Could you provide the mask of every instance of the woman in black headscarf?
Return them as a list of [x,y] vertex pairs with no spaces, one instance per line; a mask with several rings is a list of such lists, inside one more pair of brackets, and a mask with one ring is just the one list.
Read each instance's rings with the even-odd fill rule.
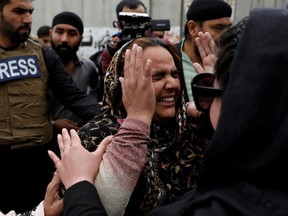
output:
[[[208,215],[243,215],[247,216],[282,215],[288,215],[288,173],[285,167],[288,163],[288,111],[288,45],[287,41],[288,35],[288,11],[281,9],[256,9],[251,12],[248,19],[243,33],[238,44],[233,63],[231,67],[227,89],[220,75],[220,68],[216,68],[216,77],[215,88],[224,90],[223,97],[218,97],[213,101],[210,112],[211,121],[217,128],[205,154],[204,165],[199,177],[197,190],[188,193],[172,205],[156,209],[150,215],[168,215],[199,215],[203,216]],[[218,121],[215,111],[221,116]]]

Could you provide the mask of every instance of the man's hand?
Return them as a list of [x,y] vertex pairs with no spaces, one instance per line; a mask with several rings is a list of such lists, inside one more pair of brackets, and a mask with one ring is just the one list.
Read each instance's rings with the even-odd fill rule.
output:
[[77,131],[79,130],[78,124],[77,123],[65,118],[66,119],[59,119],[54,121],[53,126],[54,130],[58,133],[61,133],[62,129],[65,128],[68,130],[69,130],[73,129]]
[[217,60],[217,55],[218,49],[216,45],[209,32],[204,32],[206,33],[200,32],[198,33],[198,37],[195,38],[195,42],[198,48],[200,55],[202,59],[203,67],[198,63],[194,63],[193,66],[194,66],[197,73],[201,73],[206,72],[214,73],[214,66]]

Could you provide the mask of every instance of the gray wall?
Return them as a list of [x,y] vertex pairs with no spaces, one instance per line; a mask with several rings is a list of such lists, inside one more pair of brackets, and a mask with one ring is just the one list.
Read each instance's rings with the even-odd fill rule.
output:
[[[37,29],[44,24],[51,24],[54,15],[64,10],[69,10],[78,14],[83,20],[85,27],[111,27],[114,20],[116,19],[115,8],[120,0],[34,0],[33,4],[35,8],[33,16],[33,22],[32,33],[36,33]],[[153,19],[170,19],[171,26],[183,26],[185,22],[185,14],[188,6],[191,2],[191,0],[143,0],[148,9],[148,12]],[[235,7],[233,12],[234,18],[234,22],[249,14],[250,9],[257,7],[268,7],[285,8],[287,0],[226,0]]]
[[235,21],[239,21],[243,17],[248,15],[250,10],[254,8],[285,8],[287,3],[287,0],[236,0],[235,2],[234,19]]
[[[35,33],[40,26],[44,24],[51,24],[53,16],[60,12],[64,10],[72,11],[78,14],[82,19],[85,27],[112,27],[112,23],[116,18],[116,14],[115,10],[116,6],[120,0],[34,0],[33,4],[35,8],[33,15],[33,24],[32,33]],[[182,0],[142,0],[145,5],[147,6],[148,12],[153,19],[170,19],[171,25],[175,26],[179,26],[179,21],[181,18],[181,13],[180,9]]]

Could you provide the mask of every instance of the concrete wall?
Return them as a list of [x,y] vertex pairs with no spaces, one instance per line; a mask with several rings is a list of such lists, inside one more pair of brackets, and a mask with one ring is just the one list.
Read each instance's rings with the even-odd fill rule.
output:
[[243,17],[248,15],[250,10],[254,8],[285,8],[287,3],[287,0],[235,0],[235,4],[234,17],[235,21],[239,21]]
[[[35,33],[40,26],[44,24],[51,24],[54,15],[64,10],[69,10],[78,14],[83,20],[85,27],[112,27],[112,23],[116,18],[115,8],[120,0],[34,0],[33,5],[34,3],[35,10],[33,15],[34,19],[33,24],[32,33]],[[148,9],[148,12],[153,19],[170,19],[171,26],[182,26],[185,22],[185,14],[188,7],[192,0],[142,0]],[[235,22],[236,21],[249,14],[250,9],[257,7],[272,7],[283,8],[286,6],[287,0],[227,0],[234,8],[233,14]]]
[[[76,12],[82,19],[85,27],[84,36],[84,41],[87,41],[89,45],[81,46],[79,51],[81,55],[88,56],[98,50],[108,37],[118,30],[112,27],[112,22],[117,19],[115,9],[120,0],[34,0],[33,3],[35,10],[33,14],[33,19],[32,34],[36,35],[37,29],[42,25],[51,25],[53,17],[58,13],[66,10]],[[186,20],[186,11],[193,0],[142,0],[147,7],[148,13],[152,19],[170,19],[171,28],[170,32],[166,32],[166,37],[172,42],[177,42],[183,35],[183,30]],[[234,22],[238,21],[249,14],[250,10],[258,7],[262,8],[266,7],[279,8],[285,8],[288,0],[225,0],[231,5],[233,9],[232,17]]]

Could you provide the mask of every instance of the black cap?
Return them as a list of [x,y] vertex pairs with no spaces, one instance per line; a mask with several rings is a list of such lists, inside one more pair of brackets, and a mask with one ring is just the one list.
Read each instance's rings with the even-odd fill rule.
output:
[[72,12],[65,11],[56,15],[53,19],[52,24],[52,29],[55,25],[62,24],[66,24],[70,25],[74,27],[79,31],[80,35],[82,35],[84,30],[83,24],[81,18],[76,14]]
[[200,21],[204,21],[216,19],[226,17],[231,17],[232,12],[232,8],[231,7],[228,3],[223,0],[193,0],[186,14],[187,20]]

